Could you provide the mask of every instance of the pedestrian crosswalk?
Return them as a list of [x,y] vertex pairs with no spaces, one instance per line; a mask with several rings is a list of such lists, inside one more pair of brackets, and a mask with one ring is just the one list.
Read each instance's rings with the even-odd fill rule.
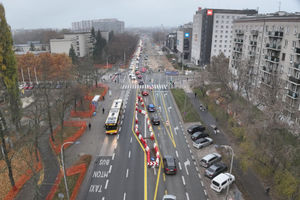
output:
[[122,85],[121,88],[122,89],[146,89],[161,90],[166,90],[168,89],[168,85],[166,84],[155,84],[151,85],[145,84],[146,85],[130,84],[124,84],[126,85]]

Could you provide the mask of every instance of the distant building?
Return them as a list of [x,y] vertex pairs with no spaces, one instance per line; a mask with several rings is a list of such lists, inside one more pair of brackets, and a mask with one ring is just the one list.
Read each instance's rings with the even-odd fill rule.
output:
[[74,49],[77,56],[79,57],[83,57],[91,54],[92,52],[93,45],[93,41],[91,37],[91,33],[89,32],[84,32],[82,33],[72,33],[64,34],[64,39],[51,39],[50,42],[50,47],[51,53],[64,53],[69,54],[69,51],[72,45]]
[[[13,47],[15,54],[19,54],[20,55],[25,54],[29,52],[36,54],[47,52],[51,51],[50,50],[50,48],[49,44],[41,44],[40,41],[29,41],[25,44],[14,44]],[[34,47],[33,48],[33,49],[30,48]]]
[[212,56],[216,56],[223,52],[225,56],[229,57],[231,53],[232,33],[232,22],[236,19],[248,15],[253,15],[257,14],[257,10],[240,10],[218,9],[203,9],[199,8],[193,18],[193,31],[192,35],[193,39],[192,43],[191,60],[194,64],[203,66],[209,63]]
[[124,31],[125,23],[116,19],[95,19],[93,20],[87,20],[83,21],[75,22],[72,23],[72,31],[75,32],[87,32],[91,31],[92,27],[94,27],[95,31],[99,31],[97,30],[108,32],[112,31],[115,33],[123,33]]
[[185,62],[183,63],[189,62],[191,57],[192,37],[192,23],[188,23],[179,27],[177,31],[177,42],[176,46],[178,53],[178,60]]
[[[288,122],[297,123],[300,125],[300,13],[287,13],[281,11],[273,14],[261,15],[245,17],[235,20],[233,24],[233,38],[232,53],[230,58],[229,69],[232,79],[230,83],[231,87],[240,91],[244,91],[244,88],[239,88],[238,80],[242,78],[240,75],[241,73],[242,61],[247,61],[248,64],[246,69],[248,73],[247,86],[251,98],[254,103],[260,100],[255,92],[255,88],[262,88],[270,89],[275,86],[282,95],[278,96],[278,101],[282,101],[284,105],[283,108],[278,108],[278,113],[282,114],[282,119]],[[274,80],[275,76],[278,80]]]
[[168,51],[176,52],[177,50],[177,32],[172,32],[174,33],[169,33],[166,37],[166,47],[170,50]]

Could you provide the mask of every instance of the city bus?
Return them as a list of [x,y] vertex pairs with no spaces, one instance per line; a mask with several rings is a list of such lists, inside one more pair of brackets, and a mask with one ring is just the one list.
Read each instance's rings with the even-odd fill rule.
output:
[[117,134],[119,129],[119,125],[122,114],[123,99],[115,99],[113,102],[112,106],[110,110],[107,118],[105,124],[106,134]]

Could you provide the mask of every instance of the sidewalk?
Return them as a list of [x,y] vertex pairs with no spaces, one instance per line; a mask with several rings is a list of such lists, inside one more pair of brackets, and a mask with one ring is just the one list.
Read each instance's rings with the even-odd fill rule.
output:
[[[259,179],[254,172],[250,168],[247,172],[243,172],[240,168],[236,159],[234,159],[233,170],[232,170],[237,179],[236,184],[240,188],[238,189],[243,191],[243,198],[250,200],[250,199],[257,200],[255,199],[264,200],[271,200],[270,196],[266,195],[264,186],[262,184]],[[194,94],[188,85],[186,84],[183,88],[201,119],[204,124],[209,128],[211,124],[215,124],[218,126],[215,119],[209,112],[200,110],[200,105],[202,103],[199,98],[195,98]],[[228,136],[224,134],[222,130],[219,131],[221,132],[216,135],[213,135],[215,143],[220,144],[230,144]],[[231,190],[230,195],[231,199],[240,199],[239,194]]]

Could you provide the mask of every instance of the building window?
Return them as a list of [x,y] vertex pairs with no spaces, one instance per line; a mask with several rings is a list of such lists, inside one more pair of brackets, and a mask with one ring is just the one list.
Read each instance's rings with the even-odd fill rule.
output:
[[228,25],[226,25],[226,28],[228,28]]
[[217,40],[215,40],[215,43],[217,43]]
[[216,45],[213,46],[216,47]]
[[292,47],[295,47],[296,45],[296,41],[292,41]]
[[286,60],[285,59],[285,53],[282,53],[282,61]]
[[223,28],[223,25],[221,25],[221,28]]
[[218,23],[218,20],[216,20],[216,23]]
[[294,56],[292,55],[290,55],[290,61],[293,61],[294,60]]
[[226,38],[229,36],[225,35],[225,39]]
[[288,45],[288,40],[286,39],[284,44],[284,48],[286,48]]
[[225,52],[226,52],[226,49],[222,50]]
[[222,40],[219,40],[220,43],[222,43]]
[[227,43],[227,40],[225,40],[225,43]]
[[[218,33],[218,30],[214,31],[217,33]],[[216,27],[217,29],[217,26]]]
[[223,14],[221,17],[224,18]]
[[221,33],[223,33],[223,30],[221,30]]
[[228,47],[226,46],[228,45],[224,45],[224,48]]
[[[228,33],[227,29],[225,32],[226,33]],[[226,34],[226,36],[227,36],[227,35]]]
[[219,36],[215,35],[215,39],[216,38]]
[[222,36],[224,35],[220,35],[220,38],[224,37]]
[[222,45],[219,45],[220,48],[222,48]]

